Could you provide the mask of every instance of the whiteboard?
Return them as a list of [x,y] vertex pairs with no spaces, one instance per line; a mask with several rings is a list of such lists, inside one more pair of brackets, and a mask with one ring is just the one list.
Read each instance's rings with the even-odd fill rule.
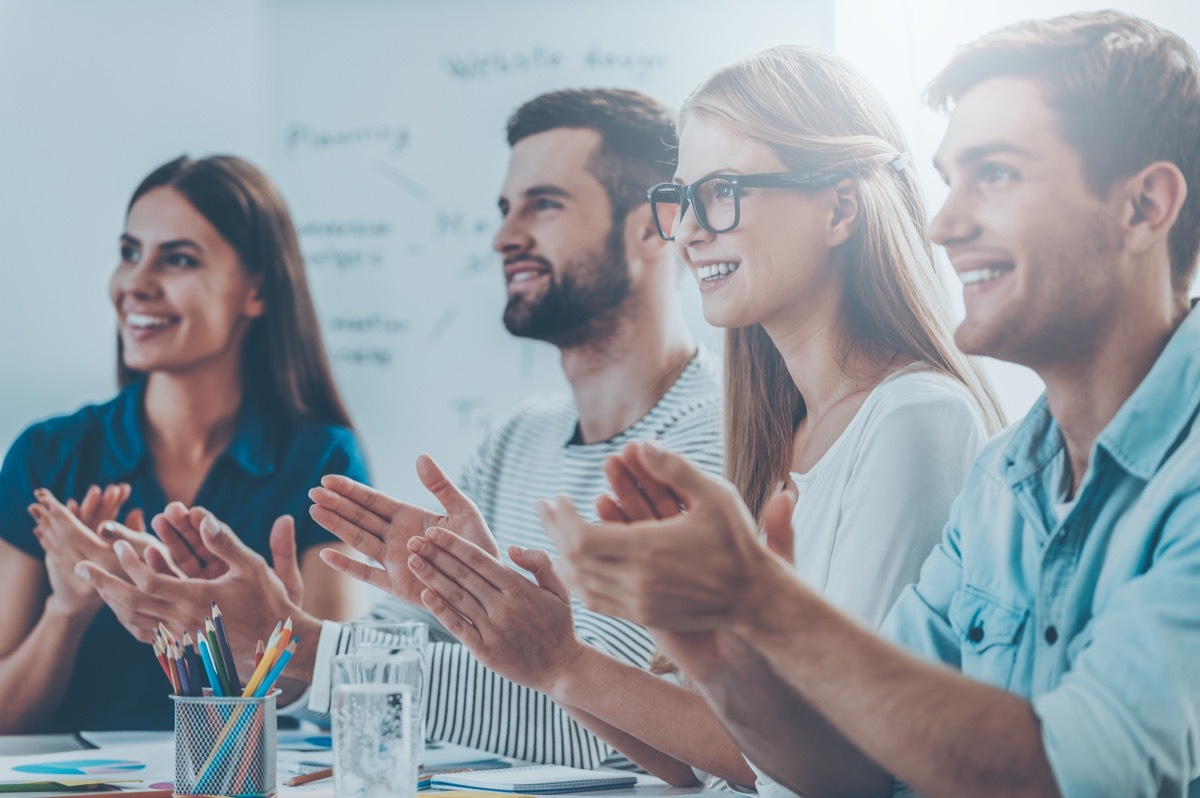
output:
[[[0,392],[0,444],[6,445],[29,423],[112,395],[113,319],[105,291],[128,194],[149,169],[180,153],[235,152],[256,161],[276,180],[293,211],[334,372],[369,456],[376,483],[399,495],[421,497],[412,462],[428,451],[455,473],[472,451],[483,429],[532,393],[565,389],[555,348],[510,337],[500,322],[506,297],[498,258],[489,247],[499,220],[495,202],[508,157],[504,122],[518,105],[544,91],[566,87],[636,87],[673,106],[714,69],[763,48],[782,43],[833,45],[833,0],[685,1],[572,3],[542,1],[314,2],[283,0],[158,3],[153,0],[109,0],[102,4],[49,0],[0,0],[0,194],[0,257],[8,289],[0,298],[3,380]],[[695,285],[681,282],[690,323],[698,338],[717,348],[720,337],[702,321]]]

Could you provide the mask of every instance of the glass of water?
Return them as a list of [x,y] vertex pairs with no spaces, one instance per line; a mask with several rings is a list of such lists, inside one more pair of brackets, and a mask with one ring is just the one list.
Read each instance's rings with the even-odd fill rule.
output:
[[414,742],[415,716],[419,706],[417,687],[420,680],[420,654],[415,649],[391,654],[371,654],[340,656],[333,660],[333,684],[331,710],[335,793],[340,798],[415,798],[418,769]]
[[[386,620],[370,618],[350,621],[351,636],[348,653],[360,655],[388,655],[414,651],[419,654],[428,642],[428,626],[425,622],[412,620]],[[419,672],[414,685],[416,699],[419,703],[413,712],[414,732],[414,753],[418,767],[424,764],[425,740],[425,722],[423,682],[423,672]]]

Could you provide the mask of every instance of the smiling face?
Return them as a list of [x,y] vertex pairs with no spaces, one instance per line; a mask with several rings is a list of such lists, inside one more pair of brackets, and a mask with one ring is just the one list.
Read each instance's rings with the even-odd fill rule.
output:
[[150,190],[131,206],[120,244],[120,261],[110,280],[110,295],[117,312],[125,366],[136,371],[180,373],[220,361],[236,366],[247,328],[265,310],[254,279],[246,273],[234,249],[180,192],[167,186]]
[[[739,226],[728,232],[714,235],[699,225],[691,208],[675,226],[675,250],[700,284],[704,317],[717,327],[740,327],[758,323],[770,326],[780,320],[810,317],[817,307],[836,308],[840,289],[839,274],[831,263],[828,230],[833,189],[814,191],[744,188],[741,193]],[[721,124],[698,114],[687,118],[681,130],[676,183],[689,184],[713,174],[741,175],[790,171],[769,147],[739,136]]]
[[962,282],[967,316],[956,332],[956,342],[964,352],[991,356],[1035,367],[1079,359],[1105,326],[1111,325],[1122,295],[1121,270],[1122,225],[1119,200],[1095,197],[1085,182],[1081,159],[1058,132],[1056,113],[1045,104],[1039,87],[1025,79],[991,79],[969,90],[957,103],[935,162],[951,192],[931,226],[931,238],[943,247]]
[[597,131],[581,128],[557,128],[525,137],[514,144],[498,204],[504,221],[492,244],[502,256],[509,299],[503,317],[507,329],[514,335],[543,340],[562,347],[583,343],[606,334],[614,325],[630,285],[620,226],[613,225],[611,204],[604,188],[588,168],[602,139]]

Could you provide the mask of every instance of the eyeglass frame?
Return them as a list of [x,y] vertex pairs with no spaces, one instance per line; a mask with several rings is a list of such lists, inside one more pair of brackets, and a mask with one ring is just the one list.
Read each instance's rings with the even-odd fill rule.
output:
[[[743,188],[771,188],[800,190],[826,188],[852,176],[851,172],[843,171],[821,172],[794,172],[761,173],[747,175],[725,174],[713,174],[687,185],[669,182],[655,184],[647,190],[647,198],[658,234],[664,241],[675,241],[675,236],[666,236],[660,221],[655,193],[664,188],[671,188],[682,193],[680,202],[671,204],[680,206],[678,213],[681,222],[690,205],[693,209],[698,224],[705,230],[715,235],[726,233],[735,229],[740,222],[740,208],[741,192]],[[734,221],[727,227],[718,230],[709,225],[703,204],[695,201],[696,188],[706,182],[719,179],[725,180],[732,185],[734,193]]]

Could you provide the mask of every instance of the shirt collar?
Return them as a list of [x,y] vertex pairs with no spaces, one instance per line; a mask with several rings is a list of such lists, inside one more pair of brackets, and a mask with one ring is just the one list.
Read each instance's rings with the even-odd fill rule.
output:
[[1101,446],[1130,473],[1144,480],[1149,480],[1173,450],[1179,438],[1191,424],[1200,401],[1200,327],[1200,311],[1187,314],[1146,376],[1097,438],[1097,446]]
[[[111,406],[110,415],[105,420],[106,439],[105,456],[107,474],[112,481],[125,479],[140,467],[147,453],[141,423],[145,379],[141,378],[122,389]],[[273,473],[278,466],[280,440],[282,435],[281,422],[267,413],[261,401],[248,396],[242,405],[232,439],[222,456],[230,459],[251,476],[263,476]]]
[[[1098,436],[1094,447],[1103,447],[1113,460],[1133,476],[1148,481],[1171,453],[1180,436],[1191,423],[1200,403],[1200,324],[1200,312],[1190,312],[1179,326],[1145,377]],[[1005,451],[1005,474],[1013,484],[1043,471],[1061,452],[1064,445],[1059,426],[1050,413],[1047,399],[1044,393],[1017,428]]]

